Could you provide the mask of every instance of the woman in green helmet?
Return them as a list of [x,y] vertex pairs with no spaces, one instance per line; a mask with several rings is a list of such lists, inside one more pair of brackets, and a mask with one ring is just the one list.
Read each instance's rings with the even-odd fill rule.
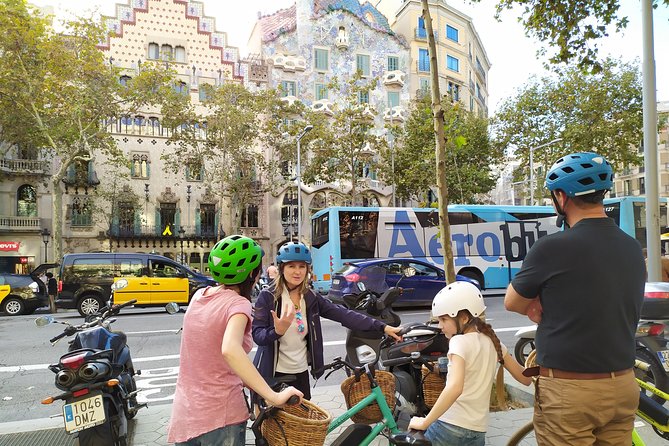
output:
[[252,346],[251,331],[251,291],[261,270],[262,250],[255,241],[247,237],[232,235],[219,241],[211,251],[208,262],[212,276],[221,285],[198,290],[193,296],[183,320],[183,329],[180,353],[180,367],[168,433],[168,442],[180,445],[206,446],[211,445],[242,446],[245,440],[245,426],[249,415],[242,388],[246,386],[259,394],[272,405],[283,405],[294,395],[302,397],[302,393],[291,386],[279,393],[273,391],[257,371],[247,356]]

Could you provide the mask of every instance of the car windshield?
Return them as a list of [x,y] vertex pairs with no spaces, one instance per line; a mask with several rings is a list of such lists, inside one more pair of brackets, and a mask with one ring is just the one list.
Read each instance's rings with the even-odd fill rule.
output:
[[361,269],[359,273],[360,281],[364,283],[366,289],[373,291],[377,293],[382,293],[389,288],[386,282],[386,269],[379,266],[369,266]]

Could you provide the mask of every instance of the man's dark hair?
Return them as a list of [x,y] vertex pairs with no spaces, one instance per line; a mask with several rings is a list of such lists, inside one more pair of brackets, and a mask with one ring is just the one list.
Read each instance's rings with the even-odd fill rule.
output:
[[605,190],[600,190],[591,193],[577,196],[570,198],[575,201],[583,204],[590,205],[603,204],[604,195],[609,191]]

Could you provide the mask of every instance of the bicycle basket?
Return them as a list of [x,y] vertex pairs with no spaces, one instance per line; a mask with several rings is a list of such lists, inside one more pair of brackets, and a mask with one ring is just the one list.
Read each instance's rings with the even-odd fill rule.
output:
[[261,432],[268,442],[269,446],[320,446],[324,444],[331,418],[330,414],[313,403],[307,400],[303,400],[302,404],[291,406],[287,405],[280,409],[276,410],[262,423]]
[[[357,383],[354,376],[352,375],[343,381],[341,385],[341,390],[344,395],[348,410],[370,394],[370,384],[367,375],[362,375]],[[384,395],[388,406],[393,409],[395,402],[395,377],[389,372],[376,370],[375,377],[377,382]],[[380,422],[383,418],[379,405],[376,402],[364,408],[359,412],[350,418],[355,423],[370,424]]]
[[439,373],[439,370],[435,362],[433,371],[430,371],[424,364],[421,369],[423,394],[426,406],[430,408],[433,407],[445,386],[445,377]]

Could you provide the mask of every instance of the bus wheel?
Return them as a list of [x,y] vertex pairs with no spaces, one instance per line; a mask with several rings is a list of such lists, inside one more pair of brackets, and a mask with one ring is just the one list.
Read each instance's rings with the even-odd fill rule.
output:
[[484,289],[485,287],[484,280],[482,274],[475,270],[464,270],[457,273],[460,275],[478,281],[480,289]]

